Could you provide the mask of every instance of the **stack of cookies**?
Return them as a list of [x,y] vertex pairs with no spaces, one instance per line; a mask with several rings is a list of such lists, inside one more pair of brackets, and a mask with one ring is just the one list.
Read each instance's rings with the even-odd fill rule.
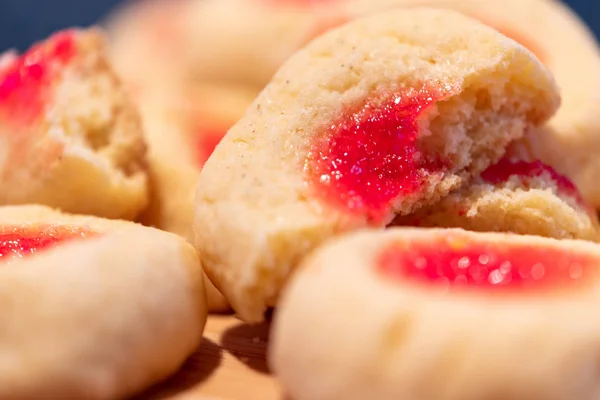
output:
[[594,400],[600,396],[596,364],[600,325],[594,322],[595,293],[600,286],[600,189],[594,178],[600,171],[600,119],[596,114],[600,49],[583,24],[562,4],[549,0],[486,2],[474,0],[331,0],[321,2],[270,0],[146,0],[122,7],[100,28],[61,31],[22,54],[7,52],[0,57],[0,254],[5,265],[0,290],[5,291],[0,342],[7,356],[0,370],[0,399],[66,398],[110,400],[128,398],[174,373],[199,345],[208,313],[234,311],[245,323],[262,323],[268,309],[275,308],[268,363],[293,400],[485,400],[489,399]]

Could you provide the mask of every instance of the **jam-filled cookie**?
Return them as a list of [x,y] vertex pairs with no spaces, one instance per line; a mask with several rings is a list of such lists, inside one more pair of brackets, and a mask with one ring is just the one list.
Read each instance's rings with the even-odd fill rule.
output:
[[159,228],[182,235],[187,238],[192,236],[192,213],[195,188],[201,168],[225,134],[242,116],[254,98],[253,93],[234,87],[218,87],[211,85],[195,86],[186,90],[161,91],[159,95],[146,97],[142,102],[141,109],[145,126],[145,134],[149,149],[149,165],[152,191],[150,205],[144,214],[143,221]]
[[261,88],[267,84],[277,70],[294,52],[325,31],[347,22],[349,18],[340,12],[339,6],[347,0],[306,1],[256,0],[204,0],[192,2],[188,9],[183,25],[184,34],[189,43],[184,56],[187,69],[197,79],[234,82]]
[[108,33],[110,44],[110,55],[115,68],[133,94],[137,96],[142,96],[150,89],[172,84],[184,79],[184,69],[183,58],[184,50],[188,45],[182,27],[188,9],[195,0],[140,0],[123,2],[104,20],[103,25]]
[[505,158],[487,169],[475,180],[466,187],[450,194],[437,203],[394,221],[398,225],[407,225],[429,227],[457,227],[477,231],[493,231],[537,235],[561,239],[584,239],[596,241],[600,239],[600,225],[595,210],[584,201],[580,192],[568,178],[558,173],[552,168],[538,161],[530,162]]
[[526,136],[526,142],[529,146],[532,160],[540,159],[571,178],[582,192],[584,198],[596,208],[600,208],[600,187],[597,183],[597,176],[600,172],[600,158],[596,156],[600,149],[600,119],[596,118],[600,110],[596,95],[600,89],[600,52],[595,37],[580,18],[565,4],[559,1],[521,0],[493,1],[467,0],[385,0],[379,1],[360,0],[347,2],[348,14],[360,14],[380,7],[395,8],[401,6],[428,6],[452,8],[482,21],[524,45],[537,55],[553,74],[561,91],[562,106],[550,121],[548,133],[543,136],[534,133]]
[[355,233],[331,242],[318,250],[303,264],[287,288],[275,314],[269,349],[270,366],[294,400],[349,400],[370,399],[453,400],[482,399],[593,400],[600,396],[596,366],[600,347],[600,324],[596,320],[600,257],[600,246],[590,242],[494,233],[477,233],[454,229],[417,229],[392,228],[385,231]]
[[[205,79],[238,82],[259,87],[263,87],[277,70],[295,51],[326,31],[341,25],[353,19],[386,9],[402,7],[405,3],[427,5],[427,0],[323,0],[319,1],[303,0],[204,0],[189,2],[183,19],[179,18],[178,33],[187,44],[179,55],[184,55],[183,68],[198,79]],[[443,3],[453,3],[454,0],[439,1]]]
[[[191,89],[166,92],[161,91],[159,96],[146,96],[141,103],[141,110],[144,121],[146,138],[149,147],[150,203],[140,220],[145,224],[178,234],[190,240],[193,236],[193,210],[195,190],[201,167],[230,127],[237,122],[253,99],[253,94],[239,88],[228,88],[205,85],[195,87]],[[206,279],[209,311],[224,311],[229,309],[226,300]]]
[[109,400],[125,398],[174,373],[200,343],[207,312],[201,267],[194,248],[176,235],[128,222],[65,214],[40,206],[0,206],[0,300],[2,304],[0,314],[4,327],[0,333],[0,350],[4,356],[0,368],[0,399],[35,399],[44,398]]
[[309,251],[334,234],[366,226],[384,227],[397,215],[405,215],[420,207],[437,201],[500,159],[510,141],[520,138],[525,130],[545,122],[555,111],[560,101],[551,75],[528,50],[483,24],[455,12],[430,9],[416,9],[388,12],[353,21],[320,37],[287,61],[241,119],[226,135],[202,169],[197,190],[195,216],[195,240],[208,274],[245,321],[260,321],[267,306],[275,305],[279,291],[297,262]]
[[147,180],[145,166],[145,148],[138,115],[106,59],[103,37],[98,30],[68,30],[56,34],[45,41],[37,44],[19,57],[11,53],[0,62],[0,204],[40,203],[72,212],[91,214],[111,218],[133,219],[147,204]]
[[[360,16],[387,9],[420,6],[442,7],[458,10],[491,26],[529,48],[554,74],[561,90],[563,105],[549,124],[552,129],[546,137],[535,135],[527,136],[532,160],[540,159],[574,180],[586,200],[596,208],[600,208],[600,186],[596,184],[596,176],[600,168],[600,159],[594,156],[600,149],[597,132],[600,128],[598,120],[595,97],[600,87],[600,78],[596,72],[600,67],[600,54],[594,36],[581,20],[567,5],[557,1],[533,0],[484,1],[476,0],[331,0],[319,3],[307,1],[207,0],[192,2],[186,15],[188,27],[184,35],[192,45],[185,47],[194,55],[184,63],[200,77],[242,81],[248,83],[264,84],[279,66],[300,46],[326,30]],[[559,38],[554,34],[558,29],[562,33]],[[565,158],[564,153],[573,155]]]

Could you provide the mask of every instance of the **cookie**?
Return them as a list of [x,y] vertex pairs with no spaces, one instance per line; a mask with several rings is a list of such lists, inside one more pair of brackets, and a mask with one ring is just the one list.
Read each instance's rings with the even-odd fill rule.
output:
[[491,231],[535,235],[561,239],[583,239],[596,241],[600,240],[600,225],[595,210],[584,201],[580,192],[568,178],[559,174],[552,168],[538,161],[532,162],[504,158],[498,163],[485,170],[480,177],[466,187],[450,194],[437,203],[395,221],[396,225],[431,227],[457,227],[475,231]]
[[223,0],[205,0],[192,2],[189,7],[181,28],[189,44],[184,53],[186,67],[192,76],[199,80],[230,82],[261,88],[266,85],[281,65],[297,50],[322,33],[349,20],[338,12],[339,4],[346,0],[330,0],[315,2],[303,1]]
[[[550,134],[543,138],[537,135],[526,136],[530,152],[530,160],[540,159],[574,180],[588,202],[596,208],[600,208],[600,188],[595,183],[595,177],[600,169],[600,162],[594,155],[598,146],[596,133],[600,128],[596,119],[595,96],[600,79],[595,73],[600,67],[600,56],[594,36],[581,20],[567,5],[557,1],[535,0],[528,1],[512,0],[503,2],[468,0],[333,0],[320,3],[240,0],[208,0],[195,2],[187,14],[187,41],[195,44],[186,47],[193,55],[186,68],[195,70],[198,77],[238,81],[263,85],[279,66],[300,46],[319,34],[354,18],[386,9],[420,6],[442,7],[458,10],[491,26],[527,47],[537,55],[554,74],[561,90],[564,104],[550,123]],[[554,34],[558,29],[562,36],[557,40]],[[570,157],[563,157],[563,152],[574,155]]]
[[36,45],[19,57],[12,54],[5,56],[0,72],[0,204],[39,203],[73,212],[112,218],[133,219],[146,205],[148,201],[145,150],[139,116],[107,61],[102,33],[94,29],[63,31]]
[[[581,19],[564,2],[532,0],[528,1],[510,0],[501,2],[472,0],[384,0],[377,2],[359,0],[347,3],[346,13],[359,14],[383,7],[395,8],[401,6],[421,6],[446,7],[460,11],[493,27],[524,45],[534,52],[553,74],[561,91],[562,105],[554,117],[549,121],[547,134],[543,136],[533,133],[524,139],[530,151],[530,160],[540,159],[545,163],[551,165],[561,173],[570,177],[581,191],[585,199],[596,208],[600,208],[600,187],[595,181],[600,169],[600,160],[595,154],[600,151],[600,137],[596,134],[600,129],[600,122],[597,117],[600,107],[595,99],[600,88],[600,76],[596,73],[600,68],[600,52],[594,35]],[[560,32],[560,37],[555,36],[555,32]]]
[[189,123],[192,141],[192,147],[195,151],[195,160],[198,165],[203,166],[226,133],[244,114],[259,92],[246,87],[233,85],[214,85],[206,84],[195,85],[188,95],[190,119]]
[[520,399],[558,400],[596,399],[600,394],[594,367],[600,347],[600,326],[594,319],[599,276],[600,246],[590,242],[493,233],[477,233],[454,229],[394,229],[355,233],[326,244],[305,261],[287,288],[275,314],[270,338],[269,365],[294,400],[409,399],[413,400]]
[[186,38],[181,27],[188,9],[195,0],[142,0],[138,1],[123,2],[110,13],[101,24],[108,33],[110,44],[110,56],[115,68],[130,90],[136,97],[146,95],[148,91],[158,87],[172,85],[184,80],[184,73],[185,67],[183,61],[184,49],[188,46]]
[[[344,24],[350,20],[387,9],[397,8],[406,5],[428,5],[428,0],[337,0],[315,1],[241,0],[204,0],[189,2],[183,19],[177,19],[183,23],[178,26],[179,37],[188,44],[180,55],[184,55],[183,68],[197,79],[205,80],[241,83],[258,87],[266,85],[278,68],[298,49],[328,30]],[[461,0],[440,0],[441,5],[450,5]],[[508,28],[505,33],[511,33]]]
[[355,21],[325,34],[291,57],[257,98],[242,119],[229,131],[202,169],[197,187],[195,217],[195,241],[208,275],[246,322],[261,321],[266,306],[273,306],[289,274],[305,254],[333,235],[366,226],[384,227],[397,215],[407,215],[421,206],[434,203],[500,159],[507,145],[532,127],[546,122],[560,103],[551,75],[528,50],[488,27],[455,12],[426,9],[390,11]]
[[[129,88],[143,117],[146,140],[149,146],[150,204],[139,219],[144,224],[175,233],[191,240],[194,191],[200,169],[225,132],[239,119],[255,94],[239,87],[219,87],[205,83],[193,83],[188,79],[183,61],[183,50],[186,45],[180,22],[192,2],[186,1],[147,0],[118,7],[107,19],[104,24],[110,34],[112,59]],[[230,310],[228,303],[209,280],[205,279],[208,307],[210,312],[224,312]]]
[[162,229],[179,234],[188,238],[192,237],[191,219],[196,182],[202,167],[224,135],[242,116],[253,99],[254,94],[241,88],[227,87],[217,87],[213,85],[197,85],[186,90],[163,92],[158,96],[144,99],[141,110],[144,119],[146,139],[149,146],[149,160],[152,188],[150,206],[144,214],[144,221]]
[[192,247],[177,236],[128,222],[65,214],[42,206],[0,206],[0,259],[2,263],[0,290],[2,294],[2,319],[5,327],[0,334],[0,347],[4,358],[0,368],[0,397],[4,399],[74,398],[95,400],[125,398],[165,378],[176,371],[200,343],[206,316],[206,308],[201,269],[197,255]]
[[[182,236],[191,241],[193,237],[193,209],[195,189],[202,165],[227,131],[243,114],[253,98],[253,94],[239,88],[226,88],[204,85],[194,87],[186,92],[182,90],[163,92],[157,98],[145,96],[141,105],[141,111],[144,119],[146,138],[149,146],[150,196],[150,204],[141,217],[141,222]],[[227,302],[206,279],[209,310],[216,312],[229,310]]]

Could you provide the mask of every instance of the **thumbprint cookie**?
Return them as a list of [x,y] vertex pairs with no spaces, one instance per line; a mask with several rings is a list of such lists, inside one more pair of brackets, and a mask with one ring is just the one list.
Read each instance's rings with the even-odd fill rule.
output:
[[148,90],[174,84],[184,79],[183,51],[188,45],[181,26],[187,11],[196,0],[137,0],[135,1],[123,1],[102,21],[102,25],[107,32],[109,43],[110,56],[116,70],[127,86],[128,90],[136,97],[144,96]]
[[185,68],[194,79],[237,83],[259,88],[263,88],[282,64],[297,50],[319,35],[348,21],[348,17],[340,13],[339,6],[347,0],[322,0],[318,1],[302,0],[204,0],[191,2],[181,27],[188,44],[183,54]]
[[364,399],[459,400],[493,399],[592,400],[599,398],[597,362],[600,349],[600,323],[596,320],[600,257],[600,245],[586,241],[560,240],[532,236],[471,232],[458,229],[392,228],[385,231],[355,232],[329,242],[305,260],[284,293],[275,314],[270,338],[269,365],[293,400],[360,400]]
[[227,131],[240,119],[254,98],[254,92],[247,91],[243,88],[209,85],[193,85],[186,90],[166,90],[156,91],[157,95],[146,96],[141,103],[141,111],[145,126],[145,135],[149,150],[148,155],[151,185],[151,194],[150,205],[143,215],[143,222],[188,238],[192,238],[192,227],[193,201],[196,183],[201,169]]
[[267,307],[276,305],[279,291],[298,262],[312,249],[334,235],[367,226],[384,228],[397,215],[406,215],[425,205],[433,204],[499,160],[511,142],[521,138],[525,131],[545,123],[561,103],[551,74],[529,50],[478,21],[451,11],[422,8],[397,10],[358,19],[323,35],[289,58],[235,126],[230,129],[201,170],[195,201],[195,241],[208,275],[246,322],[260,322]]
[[126,398],[165,378],[176,371],[200,343],[207,313],[202,270],[194,248],[176,235],[128,222],[67,214],[42,206],[0,206],[0,312],[4,327],[0,333],[0,350],[4,356],[0,368],[0,399],[37,399],[41,398],[107,400]]
[[107,59],[103,36],[97,29],[62,31],[35,45],[21,56],[9,52],[0,63],[0,204],[18,204],[37,203],[59,208],[65,211],[111,218],[134,219],[148,203],[145,149],[139,116]]

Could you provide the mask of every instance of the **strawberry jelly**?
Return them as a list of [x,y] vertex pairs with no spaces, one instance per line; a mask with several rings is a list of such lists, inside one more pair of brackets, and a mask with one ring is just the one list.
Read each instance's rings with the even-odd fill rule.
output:
[[199,166],[203,166],[210,156],[214,151],[216,147],[220,142],[227,131],[227,129],[199,129],[196,131],[197,143],[197,155],[196,160]]
[[61,242],[87,237],[93,234],[89,229],[81,227],[44,225],[40,226],[5,226],[0,229],[0,261],[8,261],[12,258],[20,258],[54,246]]
[[574,198],[579,204],[586,205],[579,191],[570,179],[560,174],[551,167],[538,160],[533,162],[519,161],[512,161],[504,158],[496,164],[491,166],[481,174],[482,179],[492,184],[499,184],[508,181],[511,177],[516,176],[521,178],[522,183],[526,184],[526,178],[538,178],[544,175],[555,183],[559,192],[567,196]]
[[439,92],[424,89],[407,91],[403,93],[395,93],[383,98],[371,99],[361,106],[347,109],[319,134],[314,137],[305,165],[308,183],[314,188],[314,192],[332,205],[339,207],[348,212],[364,215],[375,224],[385,223],[394,202],[404,196],[409,196],[420,193],[429,175],[445,168],[439,160],[431,160],[424,154],[420,152],[417,143],[419,132],[419,120],[432,105],[443,97]]
[[64,31],[53,36],[45,42],[35,45],[23,55],[10,62],[0,70],[0,116],[21,123],[27,123],[39,116],[48,100],[50,87],[60,70],[75,55],[74,31]]
[[559,249],[537,245],[519,244],[493,243],[482,240],[449,237],[425,242],[421,242],[396,244],[386,248],[380,255],[378,262],[379,269],[386,274],[423,284],[440,284],[451,289],[476,289],[491,292],[516,290],[534,287],[539,290],[563,288],[573,284],[582,284],[591,279],[598,261],[592,257],[575,251]]

